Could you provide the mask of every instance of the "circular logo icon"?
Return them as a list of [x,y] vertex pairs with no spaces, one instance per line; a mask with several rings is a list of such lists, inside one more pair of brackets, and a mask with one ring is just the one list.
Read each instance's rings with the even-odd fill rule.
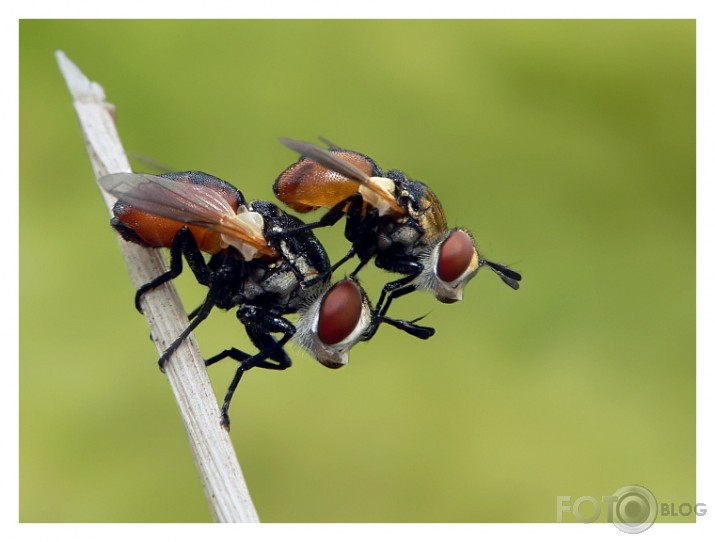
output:
[[613,511],[613,522],[616,527],[625,533],[634,534],[640,533],[646,531],[654,523],[657,513],[657,502],[655,496],[645,487],[638,485],[628,485],[617,490],[613,495],[617,498]]

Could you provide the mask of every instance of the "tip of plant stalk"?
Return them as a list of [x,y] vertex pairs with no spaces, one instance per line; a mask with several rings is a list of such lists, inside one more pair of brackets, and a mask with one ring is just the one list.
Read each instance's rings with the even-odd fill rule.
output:
[[104,102],[106,99],[105,93],[101,85],[89,80],[81,71],[67,56],[62,50],[56,50],[55,55],[58,65],[66,81],[71,94],[75,100],[84,101],[89,101]]

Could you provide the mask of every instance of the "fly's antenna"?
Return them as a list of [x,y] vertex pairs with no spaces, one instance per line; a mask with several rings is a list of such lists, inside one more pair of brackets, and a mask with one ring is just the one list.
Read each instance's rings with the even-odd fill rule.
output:
[[515,290],[519,289],[522,278],[521,274],[504,265],[486,260],[481,260],[479,265],[486,265],[500,277],[502,281]]

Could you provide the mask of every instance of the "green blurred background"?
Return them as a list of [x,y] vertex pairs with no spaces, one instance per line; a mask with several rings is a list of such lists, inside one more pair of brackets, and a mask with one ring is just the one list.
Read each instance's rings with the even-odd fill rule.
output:
[[[117,105],[117,125],[126,148],[181,169],[201,169],[231,181],[251,199],[272,199],[271,182],[296,156],[277,142],[279,135],[314,141],[321,135],[428,183],[441,199],[451,224],[471,228],[485,255],[523,271],[523,288],[515,293],[486,271],[469,283],[464,302],[445,306],[422,293],[394,303],[391,315],[408,319],[424,314],[439,332],[425,344],[390,327],[353,350],[349,367],[332,372],[291,347],[295,367],[283,373],[252,371],[242,383],[232,409],[232,437],[260,517],[265,521],[555,522],[557,495],[603,497],[628,484],[644,484],[662,502],[695,502],[695,22],[678,21],[22,21],[20,51],[20,521],[75,522],[211,521],[169,386],[156,367],[157,355],[142,317],[132,307],[133,290],[91,172],[71,102],[52,53],[61,48]],[[205,355],[248,342],[233,312],[214,314],[197,332]],[[319,233],[334,260],[347,250],[341,227]],[[188,308],[199,302],[204,291],[187,275],[177,285]],[[235,367],[228,362],[209,371],[216,390],[222,396]],[[361,275],[373,298],[390,277],[371,268]]]

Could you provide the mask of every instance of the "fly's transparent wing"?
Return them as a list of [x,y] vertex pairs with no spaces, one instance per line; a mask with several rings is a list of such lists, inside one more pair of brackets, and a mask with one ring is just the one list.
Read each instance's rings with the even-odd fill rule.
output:
[[99,178],[98,182],[103,189],[125,203],[141,211],[191,225],[199,226],[251,245],[264,255],[276,255],[256,226],[256,213],[247,210],[236,212],[228,201],[217,192],[196,184],[179,182],[158,176],[140,173],[116,173]]
[[324,167],[339,174],[358,182],[376,194],[394,211],[399,214],[402,214],[403,210],[397,203],[394,196],[377,183],[372,177],[354,165],[344,160],[327,150],[309,143],[287,138],[280,138],[280,141],[285,145],[301,155],[314,161]]

